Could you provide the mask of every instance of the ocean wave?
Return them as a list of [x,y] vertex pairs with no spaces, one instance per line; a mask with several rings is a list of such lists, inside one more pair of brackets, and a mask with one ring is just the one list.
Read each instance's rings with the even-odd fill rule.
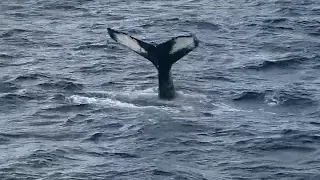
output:
[[[0,58],[3,59],[13,59],[14,57],[14,56],[2,53],[0,53]],[[6,64],[2,63],[3,64],[5,65]]]
[[45,120],[35,121],[35,120],[31,122],[28,123],[30,127],[31,126],[54,126],[58,124],[62,124],[65,122],[60,120],[55,121],[51,120],[55,118],[57,119],[61,118],[60,116],[56,115],[46,115],[48,116],[42,116],[42,117],[47,119]]
[[2,6],[4,7],[2,8],[10,11],[11,10],[19,10],[25,8],[25,7],[22,3],[21,5],[17,4],[11,4],[3,3]]
[[310,132],[306,132],[297,130],[288,129],[285,129],[280,132],[279,137],[273,138],[256,138],[238,141],[235,144],[240,151],[247,149],[254,150],[258,152],[263,151],[263,152],[268,151],[281,151],[281,150],[290,152],[294,151],[304,153],[313,152],[317,149],[310,145],[315,144],[320,144],[320,136],[314,134]]
[[[107,20],[112,21],[116,21],[125,20],[126,18],[126,16],[122,14],[118,14],[108,13],[106,15]],[[96,27],[97,27],[101,26],[98,24],[93,25]],[[104,25],[103,26],[104,28]]]
[[159,176],[172,176],[175,174],[173,172],[167,171],[156,169],[154,171],[153,169],[153,174]]
[[20,89],[18,90],[13,91],[15,92],[4,93],[0,94],[0,111],[4,111],[5,112],[6,110],[13,111],[17,110],[17,108],[22,107],[26,107],[28,106],[23,106],[28,103],[41,102],[41,101],[46,99],[46,94],[43,93],[36,90],[33,91],[28,89]]
[[11,106],[14,105],[20,105],[22,103],[26,103],[28,101],[33,100],[36,98],[27,95],[23,95],[11,93],[8,93],[0,95],[0,100],[1,104],[0,105],[6,106],[5,105]]
[[315,28],[317,29],[312,30],[312,32],[307,33],[311,36],[316,37],[320,36],[320,28]]
[[311,12],[313,12],[318,13],[316,12],[320,13],[320,7],[319,6],[315,6],[311,8]]
[[[310,124],[316,126],[316,127],[320,127],[320,122],[312,121],[311,120]],[[320,116],[320,114],[318,114],[317,118],[319,118]],[[319,113],[320,113],[320,112],[319,111]]]
[[87,153],[93,156],[100,157],[107,157],[105,156],[120,158],[125,158],[123,159],[132,158],[139,158],[139,156],[135,154],[131,153],[123,152],[110,152],[106,151],[102,152],[87,151],[84,153]]
[[216,69],[209,68],[207,69],[199,75],[195,75],[198,76],[200,76],[195,80],[203,80],[208,81],[215,80],[229,82],[237,82],[230,73],[225,73],[227,72],[220,71]]
[[258,101],[266,103],[269,105],[273,106],[277,105],[290,106],[296,106],[300,105],[304,106],[308,105],[309,106],[318,104],[318,101],[310,94],[305,93],[307,92],[293,91],[291,92],[282,90],[278,91],[272,90],[265,90],[267,91],[258,92],[250,91],[244,92],[238,95],[237,97],[233,98],[233,100],[238,101]]
[[253,92],[247,91],[249,92],[244,92],[237,96],[238,97],[233,98],[233,100],[239,101],[254,100],[263,100],[265,96],[265,93],[261,92]]
[[189,25],[193,25],[197,26],[198,29],[211,30],[216,31],[220,29],[221,28],[219,24],[211,23],[213,22],[203,21],[190,21],[188,20],[183,23]]
[[[45,111],[43,110],[40,110],[36,111],[36,112],[32,114],[32,116],[38,118],[36,119],[40,119],[42,122],[47,123],[45,122],[44,121],[56,119],[62,119],[63,117],[63,115],[59,114],[49,114]],[[48,124],[50,124],[52,122],[54,124],[56,123],[54,122],[58,122],[57,123],[61,121],[59,121],[49,121]],[[39,123],[37,122],[34,124],[38,124]],[[40,125],[42,123],[40,122],[39,122]]]
[[296,69],[301,67],[301,65],[308,63],[316,58],[317,57],[309,57],[311,58],[300,56],[291,56],[293,55],[282,58],[276,61],[264,61],[261,63],[257,65],[253,65],[245,66],[244,68],[248,69],[259,70],[264,70],[279,69],[283,69],[287,68]]
[[94,119],[89,119],[88,117],[90,116],[85,114],[79,113],[73,116],[74,117],[70,117],[65,121],[64,125],[66,126],[68,126],[71,125],[69,126],[79,123],[84,123],[88,124],[94,121],[92,120]]
[[288,18],[281,17],[280,19],[280,17],[278,18],[267,19],[263,20],[263,23],[270,24],[277,24],[285,22],[289,21],[288,20]]
[[145,28],[152,27],[162,25],[165,23],[168,24],[172,24],[176,23],[181,19],[178,17],[171,17],[163,16],[159,18],[157,18],[147,19],[143,22],[144,23],[139,26]]
[[33,59],[29,57],[21,57],[21,55],[15,55],[16,57],[20,56],[18,60],[17,58],[14,63],[11,61],[9,62],[8,60],[8,63],[1,63],[0,61],[0,66],[5,67],[20,67],[24,65],[30,65],[38,63],[38,62],[40,62],[35,59]]
[[24,162],[27,166],[35,168],[44,168],[48,167],[57,166],[62,162],[68,160],[68,161],[77,160],[77,159],[71,157],[67,150],[62,149],[58,148],[56,149],[41,149],[35,150],[25,157],[20,158],[20,161]]
[[53,2],[39,2],[38,4],[40,9],[51,10],[56,10],[73,11],[79,11],[86,12],[90,11],[88,9],[81,6],[82,3],[79,3],[82,1],[71,1],[63,2],[55,1]]
[[221,26],[217,24],[211,22],[205,21],[188,20],[184,21],[180,21],[180,19],[176,17],[171,17],[173,18],[167,18],[155,19],[151,21],[144,22],[140,27],[144,28],[148,28],[152,27],[159,26],[166,24],[166,25],[171,24],[169,25],[176,26],[178,22],[179,24],[180,25],[191,26],[195,26],[199,29],[203,30],[207,30],[216,31],[221,29]]
[[42,73],[28,73],[30,74],[26,74],[18,75],[13,81],[19,82],[21,81],[36,80],[43,78],[49,78],[51,77]]
[[29,30],[16,28],[15,29],[11,29],[6,31],[2,34],[1,33],[0,38],[4,38],[13,37],[27,32],[31,32]]
[[[48,128],[35,128],[34,131],[23,131],[23,130],[20,132],[0,132],[0,136],[11,139],[24,139],[22,140],[31,139],[38,139],[54,141],[65,141],[63,140],[70,141],[68,140],[73,141],[73,140],[78,138],[82,138],[83,134],[83,132],[78,132],[81,130],[74,132],[68,132],[64,130],[66,129],[61,129],[57,126],[53,126]],[[54,129],[51,128],[53,127],[57,127]]]
[[29,136],[23,136],[26,134],[20,133],[10,133],[12,132],[8,133],[4,132],[0,132],[0,136],[8,138],[20,138],[27,137]]
[[103,133],[98,132],[96,133],[95,133],[91,135],[89,135],[91,136],[85,139],[87,141],[92,141],[97,142],[103,135]]
[[320,21],[318,20],[311,19],[309,20],[301,20],[296,22],[304,29],[304,30],[307,34],[313,37],[314,36],[319,36],[320,34],[320,29],[319,25]]
[[32,39],[31,37],[27,35],[23,36],[15,36],[17,35],[10,37],[5,39],[6,44],[15,46],[24,47],[31,47],[29,48],[39,47],[39,46],[38,42],[31,40]]
[[85,104],[81,103],[83,104],[73,104],[69,105],[71,104],[58,105],[51,107],[42,108],[41,111],[41,112],[45,112],[44,111],[48,113],[49,112],[59,112],[57,113],[61,112],[65,113],[70,112],[83,112],[87,110],[91,110],[92,109],[90,105],[89,104]]
[[62,81],[52,81],[48,82],[40,83],[36,86],[38,86],[44,89],[49,90],[54,89],[70,91],[81,91],[83,89],[83,85],[78,83],[73,82],[64,80],[60,80]]
[[220,116],[218,115],[227,114],[225,113],[229,114],[233,112],[239,113],[240,112],[246,112],[246,111],[239,109],[236,108],[226,104],[222,103],[213,103],[211,104],[215,106],[216,107],[212,110],[208,111],[203,111],[202,114],[207,117]]
[[208,180],[208,179],[203,176],[202,173],[196,171],[188,168],[187,169],[177,166],[178,167],[170,168],[164,168],[168,170],[166,170],[157,168],[153,170],[152,169],[152,174],[156,176],[160,177],[163,179],[170,177],[170,179],[180,179],[178,180],[191,179]]
[[291,7],[286,5],[283,7],[279,7],[281,8],[276,9],[275,13],[280,14],[283,16],[293,17],[296,16],[300,16],[302,15],[300,10],[293,7]]
[[3,93],[9,93],[14,91],[20,89],[20,87],[14,83],[12,82],[6,82],[8,81],[2,82],[0,80],[0,94]]
[[188,147],[198,147],[202,146],[200,147],[208,146],[212,146],[212,143],[211,142],[207,142],[198,140],[184,140],[180,142],[180,144],[185,146]]
[[0,142],[1,144],[5,144],[10,143],[10,139],[12,138],[5,136],[4,137],[1,133],[0,135]]
[[84,43],[81,45],[73,49],[76,51],[85,50],[89,49],[87,50],[92,50],[101,49],[108,48],[111,46],[107,44],[93,44],[89,42],[85,42],[87,43]]

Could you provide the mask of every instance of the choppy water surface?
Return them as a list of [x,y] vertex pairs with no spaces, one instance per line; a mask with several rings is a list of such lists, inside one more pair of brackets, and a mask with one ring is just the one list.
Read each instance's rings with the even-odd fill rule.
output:
[[[238,1],[234,0],[224,1],[195,0],[185,1],[127,1],[77,0],[71,1],[39,0],[1,0],[0,6],[0,179],[136,179],[193,179],[320,179],[320,112],[319,107],[320,93],[320,2],[316,0],[292,1],[274,0]],[[157,96],[157,75],[152,63],[116,44],[107,35],[107,26],[127,32],[145,41],[159,43],[179,35],[194,33],[201,42],[198,48],[176,63],[173,68],[174,81],[179,95],[174,101],[160,101]]]

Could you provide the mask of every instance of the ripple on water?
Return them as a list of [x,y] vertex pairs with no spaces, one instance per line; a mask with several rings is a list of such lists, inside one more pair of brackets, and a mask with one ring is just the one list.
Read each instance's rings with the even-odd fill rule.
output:
[[79,104],[73,105],[66,104],[64,105],[59,105],[52,107],[50,107],[42,109],[42,111],[44,111],[48,113],[49,112],[65,113],[69,112],[73,113],[78,112],[82,112],[90,110],[92,110],[91,106],[87,104]]
[[311,57],[311,58],[299,56],[289,56],[284,58],[283,58],[276,61],[264,61],[261,63],[257,65],[251,65],[245,66],[246,69],[259,70],[263,70],[268,71],[266,70],[283,69],[294,69],[301,68],[301,65],[312,63],[311,61],[313,61],[318,58],[314,57]]
[[43,73],[28,73],[30,74],[25,74],[19,75],[12,81],[17,82],[21,82],[25,81],[34,80],[34,81],[44,78],[46,79],[51,77]]
[[6,38],[16,36],[27,32],[31,32],[29,30],[21,29],[11,29],[6,31],[0,35],[0,38]]
[[9,93],[16,90],[20,89],[21,88],[17,85],[11,82],[1,82],[0,80],[0,93]]
[[79,83],[74,83],[76,82],[62,80],[60,81],[54,81],[50,80],[52,81],[45,82],[38,84],[38,86],[46,90],[56,89],[57,90],[74,91],[81,91],[83,89],[83,85]]
[[275,154],[278,152],[282,152],[288,155],[291,153],[297,153],[302,155],[306,153],[312,153],[316,151],[316,148],[313,147],[313,144],[320,144],[320,137],[310,132],[305,132],[297,130],[285,129],[280,133],[279,137],[271,138],[252,138],[244,140],[238,141],[235,144],[239,151],[250,152],[254,152],[260,154],[270,153]]
[[289,92],[291,91],[279,90],[281,91],[267,90],[266,91],[258,92],[253,91],[243,92],[233,99],[234,101],[249,102],[262,102],[272,106],[279,105],[290,107],[291,106],[302,106],[306,108],[317,105],[318,101],[314,99],[313,95],[309,93],[301,91],[296,91],[296,90]]

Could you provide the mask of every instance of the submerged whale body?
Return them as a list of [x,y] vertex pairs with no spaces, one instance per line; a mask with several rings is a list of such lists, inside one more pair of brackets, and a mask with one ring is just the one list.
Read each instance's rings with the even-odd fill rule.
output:
[[171,75],[171,68],[173,64],[186,55],[198,46],[198,41],[196,37],[192,35],[186,36],[179,36],[172,39],[161,44],[155,45],[150,44],[142,41],[131,36],[125,33],[121,32],[108,28],[108,32],[111,38],[120,44],[127,47],[133,51],[147,59],[155,66],[158,71],[158,84],[159,82],[158,94],[160,99],[165,99],[169,100],[174,98],[176,94]]

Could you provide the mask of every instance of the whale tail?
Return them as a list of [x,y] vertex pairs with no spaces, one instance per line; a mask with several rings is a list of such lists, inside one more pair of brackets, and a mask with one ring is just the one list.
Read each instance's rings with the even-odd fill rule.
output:
[[186,55],[198,46],[198,42],[197,38],[193,35],[185,36],[179,36],[172,39],[156,46],[142,41],[131,36],[125,33],[114,30],[110,28],[107,28],[109,34],[112,39],[124,46],[128,48],[152,62],[155,67],[159,70],[161,67],[166,68],[170,71],[172,65],[180,59]]

